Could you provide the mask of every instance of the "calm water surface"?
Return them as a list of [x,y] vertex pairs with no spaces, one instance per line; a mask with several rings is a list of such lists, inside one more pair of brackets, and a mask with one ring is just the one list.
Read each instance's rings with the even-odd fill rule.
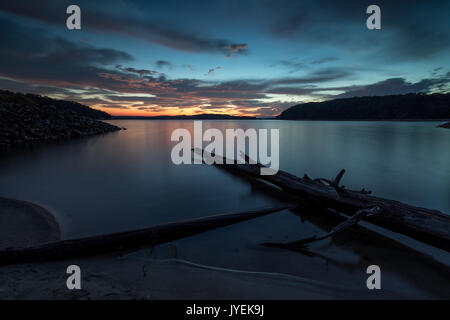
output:
[[[54,212],[62,226],[64,238],[69,238],[127,230],[175,220],[257,208],[278,203],[273,199],[253,188],[246,182],[212,166],[202,165],[173,165],[170,158],[172,131],[177,128],[193,129],[193,121],[157,121],[122,120],[110,122],[128,130],[10,153],[0,158],[0,195],[39,203]],[[311,177],[334,177],[340,169],[345,168],[346,172],[342,182],[347,188],[372,190],[376,195],[450,213],[450,130],[435,128],[437,122],[379,122],[281,121],[271,120],[241,121],[203,121],[204,129],[214,127],[223,130],[227,128],[278,128],[280,132],[280,169],[302,176],[305,172]],[[403,259],[394,252],[370,255],[362,250],[335,244],[319,251],[336,260],[334,268],[321,258],[307,258],[303,255],[278,249],[259,246],[264,241],[293,241],[328,228],[302,220],[287,211],[263,218],[210,232],[177,242],[178,250],[176,254],[166,248],[160,249],[162,257],[173,255],[201,263],[263,271],[284,272],[313,278],[318,269],[323,269],[322,280],[335,276],[346,283],[364,279],[365,274],[355,275],[352,268],[363,266],[367,259],[390,259],[396,267],[391,276],[393,287],[409,290],[414,287],[422,293],[424,284],[398,281],[399,264],[406,258],[414,260],[401,248]],[[424,264],[433,270],[435,265],[426,258]],[[436,276],[435,283],[443,280]]]
[[[173,165],[170,158],[170,152],[174,143],[170,141],[171,132],[177,128],[192,129],[193,121],[110,121],[129,130],[20,152],[1,158],[0,175],[0,195],[38,202],[56,211],[63,224],[66,237],[81,236],[105,232],[122,230],[190,217],[260,207],[273,201],[252,190],[248,184],[214,167],[205,165]],[[435,122],[328,122],[268,121],[203,121],[204,128],[215,127],[222,130],[229,128],[280,128],[280,168],[301,176],[306,173],[311,177],[333,177],[344,167],[347,171],[342,182],[348,188],[373,190],[374,194],[450,213],[450,130],[435,128]]]

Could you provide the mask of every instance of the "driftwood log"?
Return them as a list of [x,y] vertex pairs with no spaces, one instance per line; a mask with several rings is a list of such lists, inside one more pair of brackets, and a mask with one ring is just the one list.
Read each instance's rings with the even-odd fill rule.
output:
[[[286,245],[293,244],[300,246],[304,246],[310,243],[326,239],[335,235],[351,227],[356,224],[361,220],[368,216],[380,213],[380,207],[375,207],[373,208],[360,210],[349,218],[340,224],[336,226],[329,232],[325,233],[321,235],[316,235],[289,243]],[[263,243],[263,245],[268,246],[278,247],[281,245],[278,243]],[[287,244],[281,244],[282,246]]]
[[[306,175],[302,178],[280,170],[274,175],[260,175],[261,164],[249,164],[249,156],[243,155],[247,163],[243,164],[214,164],[224,169],[268,182],[280,188],[285,192],[296,197],[302,202],[306,202],[314,207],[323,208],[329,208],[347,215],[353,215],[362,210],[372,208],[379,208],[379,212],[375,215],[369,215],[363,218],[364,220],[381,227],[407,236],[427,244],[450,252],[450,215],[444,214],[438,211],[409,205],[393,200],[372,196],[364,188],[360,191],[348,190],[339,184],[346,170],[341,170],[333,181],[321,178],[317,179],[311,179]],[[193,149],[195,154],[205,157],[212,157],[216,156],[198,149]],[[227,163],[225,157],[222,163]]]
[[266,215],[286,209],[290,209],[295,207],[295,205],[286,204],[281,206],[272,207],[256,210],[236,213],[222,214],[158,225],[138,230],[89,237],[77,239],[59,241],[26,248],[12,248],[0,251],[0,265],[48,261],[85,256],[97,255],[109,252],[123,252],[136,249],[154,246],[186,237],[210,230]]

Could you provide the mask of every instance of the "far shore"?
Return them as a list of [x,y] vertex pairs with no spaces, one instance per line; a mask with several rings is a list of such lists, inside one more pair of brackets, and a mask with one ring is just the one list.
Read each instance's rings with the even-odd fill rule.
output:
[[199,120],[218,121],[231,120],[229,121],[238,120],[273,120],[296,121],[310,121],[314,122],[325,121],[340,121],[344,122],[349,121],[356,122],[354,121],[369,122],[381,122],[385,121],[400,122],[446,122],[450,121],[450,119],[446,118],[442,119],[325,119],[281,119],[276,117],[266,118],[259,118],[253,117],[243,118],[239,117],[215,118],[193,117],[164,116],[149,117],[145,116],[113,116],[109,119],[105,119],[104,121],[119,120],[169,120],[186,121]]

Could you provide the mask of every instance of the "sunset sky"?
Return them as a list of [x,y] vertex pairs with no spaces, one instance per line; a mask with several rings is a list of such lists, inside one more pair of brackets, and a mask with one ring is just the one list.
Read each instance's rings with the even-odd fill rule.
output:
[[[79,102],[115,115],[170,115],[208,113],[270,117],[297,103],[366,95],[402,94],[412,92],[450,92],[450,1],[256,1],[172,1],[35,1],[1,0],[0,5],[0,89],[35,93]],[[75,3],[82,9],[81,30],[67,30],[66,25],[66,7]],[[381,7],[381,30],[368,30],[366,26],[366,7],[375,3]]]

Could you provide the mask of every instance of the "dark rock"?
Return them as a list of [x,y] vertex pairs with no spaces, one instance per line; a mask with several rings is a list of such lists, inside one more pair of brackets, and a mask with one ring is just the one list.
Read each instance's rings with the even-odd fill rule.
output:
[[446,128],[450,129],[450,122],[446,123],[445,123],[438,126],[436,126],[442,128]]
[[97,120],[85,115],[85,112],[79,113],[75,110],[65,108],[58,105],[32,104],[23,104],[15,102],[3,102],[0,99],[0,147],[3,148],[26,144],[54,141],[105,133],[120,130],[120,128],[101,121]]

